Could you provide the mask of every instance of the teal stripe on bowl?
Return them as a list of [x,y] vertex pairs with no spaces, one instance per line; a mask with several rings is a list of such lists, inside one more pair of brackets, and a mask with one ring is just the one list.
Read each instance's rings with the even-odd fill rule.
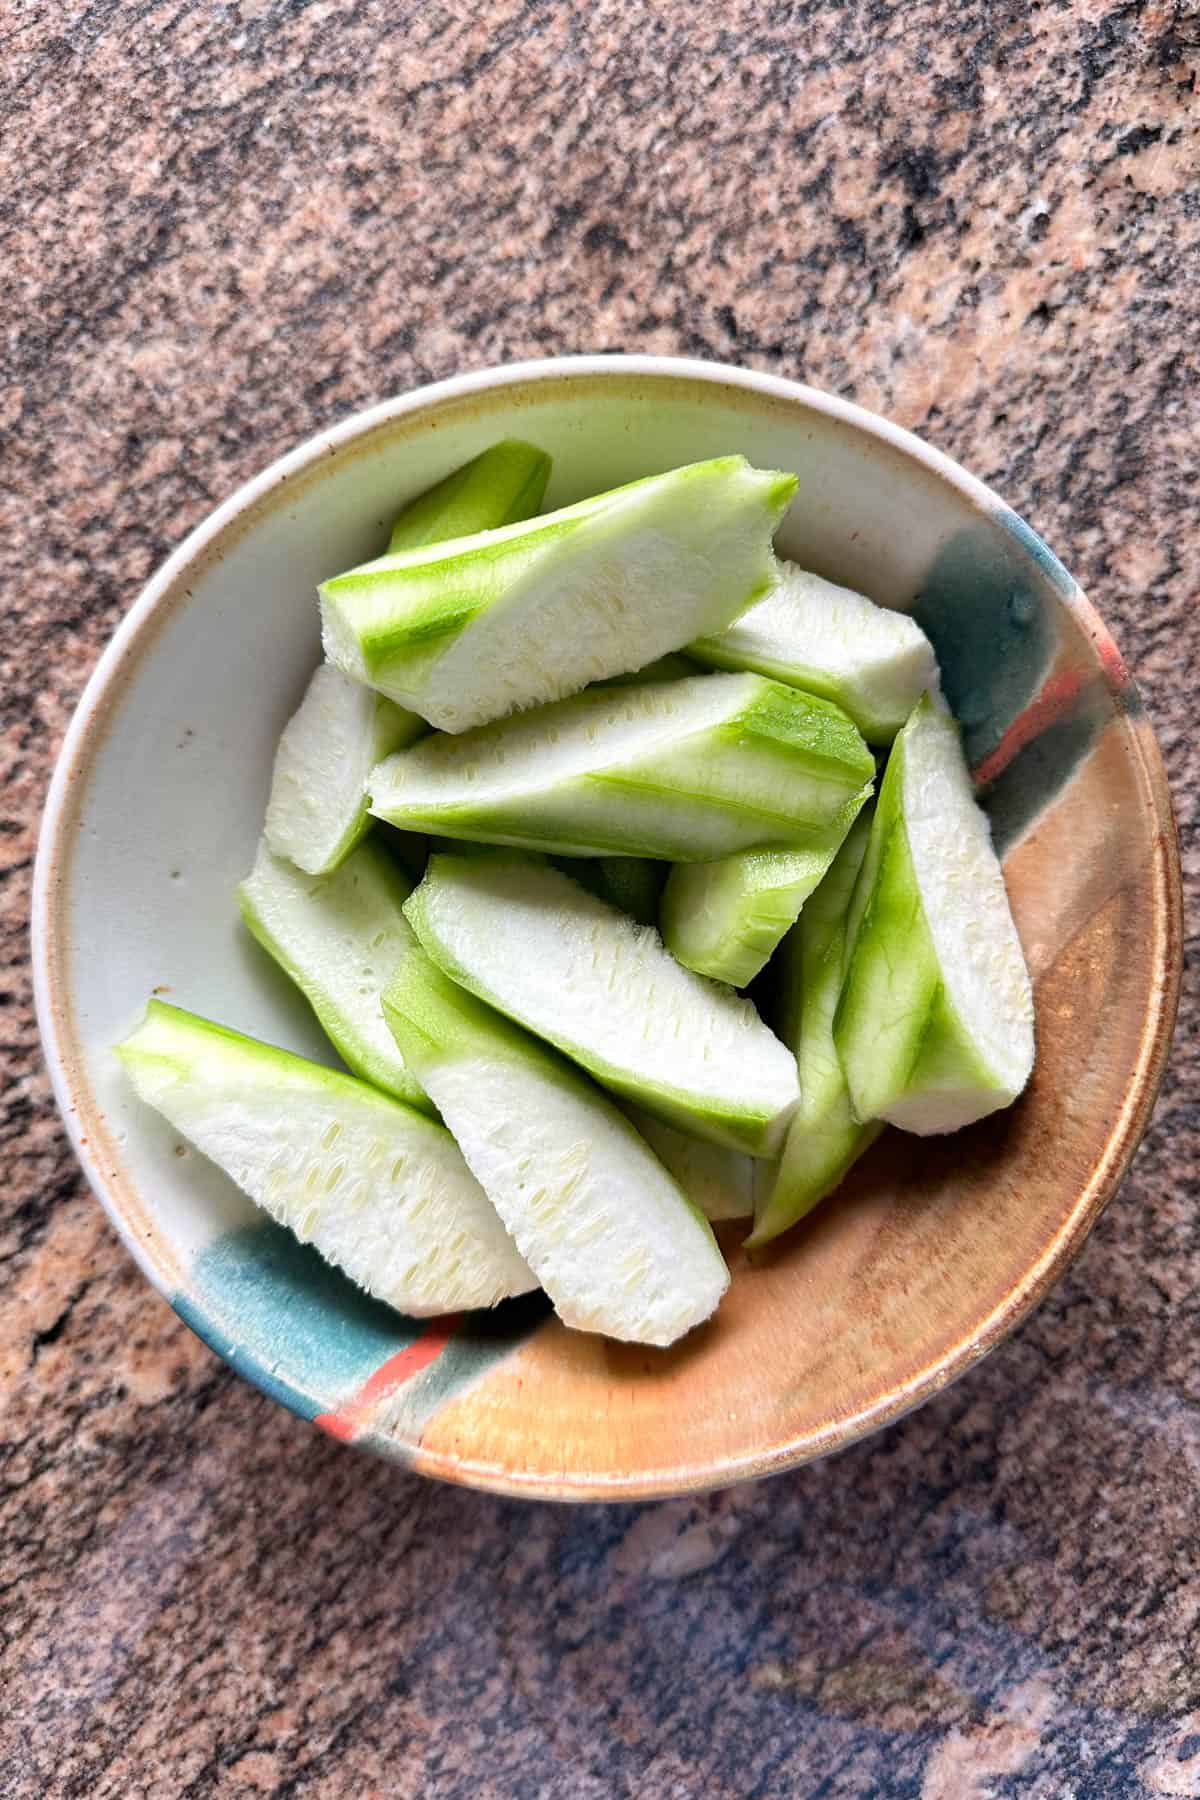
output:
[[331,1409],[360,1386],[380,1364],[413,1342],[426,1326],[374,1300],[280,1226],[265,1220],[215,1240],[200,1253],[190,1270],[190,1288],[173,1296],[175,1310],[204,1342],[262,1390],[308,1420]]
[[1003,529],[987,521],[956,534],[942,549],[928,572],[912,611],[929,638],[938,657],[944,694],[962,729],[968,764],[975,768],[995,750],[1005,733],[1039,689],[1054,659],[1057,646],[1056,609],[1045,590],[1040,560],[1031,568],[1029,547],[1008,530],[1005,519],[998,520]]
[[996,510],[995,517],[998,523],[1020,544],[1022,548],[1036,563],[1062,597],[1071,600],[1077,591],[1075,581],[1047,544],[1020,515],[1008,508],[1002,507]]

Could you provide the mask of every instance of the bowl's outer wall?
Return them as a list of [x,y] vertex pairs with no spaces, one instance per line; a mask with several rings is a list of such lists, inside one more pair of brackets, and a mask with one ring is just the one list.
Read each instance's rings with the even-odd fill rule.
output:
[[[852,408],[775,380],[703,367],[593,360],[468,378],[364,416],[270,470],[189,540],[143,597],[87,691],[56,778],[40,858],[35,924],[40,1008],[55,1085],[89,1177],[148,1273],[207,1342],[299,1413],[430,1473],[510,1491],[560,1496],[667,1494],[758,1475],[821,1453],[898,1414],[967,1368],[1026,1312],[1079,1245],[1128,1160],[1152,1102],[1173,1020],[1179,965],[1178,868],[1159,755],[1111,641],[1058,563],[1018,519],[944,458]],[[943,1142],[885,1134],[833,1204],[753,1268],[730,1240],[733,1287],[717,1318],[670,1353],[646,1352],[563,1331],[537,1303],[513,1306],[493,1319],[410,1323],[369,1302],[261,1218],[230,1183],[133,1098],[111,1053],[151,991],[304,1054],[330,1057],[311,1015],[238,926],[232,889],[254,857],[276,740],[320,652],[313,589],[323,577],[378,552],[397,506],[501,435],[527,436],[555,456],[548,507],[681,462],[735,450],[801,478],[779,548],[825,575],[918,615],[933,636],[1002,850],[1014,910],[1036,983],[1039,1054],[1031,1090],[1011,1112]]]

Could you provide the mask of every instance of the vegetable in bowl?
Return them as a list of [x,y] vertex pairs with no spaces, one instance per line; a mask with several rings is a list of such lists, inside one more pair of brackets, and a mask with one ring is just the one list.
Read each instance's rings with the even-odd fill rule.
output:
[[[825,1198],[886,1121],[919,1132],[950,1130],[1016,1098],[1033,1065],[1032,999],[999,868],[925,638],[913,622],[777,562],[770,542],[796,482],[729,456],[664,474],[539,517],[549,463],[535,447],[505,441],[404,509],[383,557],[321,586],[327,661],[282,741],[263,846],[239,894],[248,926],[300,988],[352,1074],[340,1075],[157,1004],[121,1052],[138,1089],[269,1211],[377,1295],[409,1312],[490,1304],[540,1284],[572,1327],[664,1347],[700,1324],[718,1306],[729,1277],[704,1211],[734,1220],[756,1200],[752,1245],[767,1243]],[[435,853],[416,888],[390,857],[377,820],[433,835]],[[779,1036],[737,985],[786,998]],[[726,1199],[696,1205],[691,1179],[728,1184]]]

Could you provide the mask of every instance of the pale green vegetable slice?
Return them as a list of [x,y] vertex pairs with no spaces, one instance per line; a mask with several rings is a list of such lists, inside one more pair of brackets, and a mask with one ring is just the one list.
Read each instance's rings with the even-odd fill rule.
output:
[[802,1098],[791,1122],[779,1167],[757,1186],[755,1230],[746,1241],[749,1248],[765,1244],[798,1221],[832,1191],[881,1129],[879,1122],[860,1123],[854,1115],[833,1036],[833,1021],[841,989],[846,956],[847,914],[868,841],[871,815],[864,812],[856,821],[824,879],[804,907],[778,955],[781,1034],[796,1050]]
[[884,779],[851,915],[854,936],[835,1023],[835,1039],[858,1118],[881,1118],[921,1135],[952,1131],[1015,1100],[1029,1079],[1034,1053],[1034,1018],[1031,985],[986,818],[976,804],[956,725],[948,714],[926,697],[896,740]]
[[713,862],[675,865],[668,879],[662,899],[661,922],[664,942],[679,961],[695,971],[742,988],[761,971],[828,870],[846,833],[840,826],[821,841],[791,849],[756,849]]
[[143,1023],[116,1049],[139,1095],[224,1171],[262,1208],[373,1295],[409,1314],[426,1315],[489,1306],[538,1285],[446,1129],[371,1086],[163,1003],[151,1000]]
[[393,523],[388,554],[405,552],[529,519],[539,511],[551,470],[551,458],[544,452],[521,440],[507,439],[493,445],[406,505]]
[[[265,831],[272,849],[312,875],[333,870],[361,839],[369,823],[364,785],[375,763],[425,732],[425,722],[326,663],[315,674],[298,711],[285,728],[277,753]],[[407,550],[529,518],[540,506],[551,466],[545,453],[517,440],[504,440],[459,469],[405,507],[393,525],[391,550]]]
[[598,689],[456,737],[434,734],[382,763],[370,779],[371,811],[397,825],[443,836],[511,844],[575,855],[633,854],[675,861],[704,861],[760,845],[811,842],[849,825],[873,779],[875,760],[848,717],[827,702],[753,674],[707,674],[683,680]]
[[642,1109],[625,1103],[621,1110],[692,1202],[712,1223],[747,1218],[753,1211],[757,1174],[775,1167],[740,1151],[683,1132]]
[[407,953],[384,996],[384,1011],[406,1058],[448,1121],[467,1161],[567,1326],[654,1346],[670,1344],[711,1314],[728,1284],[728,1273],[709,1225],[608,1097],[570,1065],[449,980],[419,949]]
[[843,707],[871,743],[888,744],[925,692],[939,689],[939,673],[933,649],[919,625],[907,615],[878,606],[865,597],[785,562],[780,564],[780,580],[765,597],[742,614],[723,634],[708,636],[688,647],[688,654],[707,665],[729,669],[751,669],[820,695]]
[[445,731],[460,732],[518,709],[557,699],[600,679],[643,666],[696,636],[720,631],[774,582],[771,537],[795,490],[795,476],[755,470],[736,455],[674,470],[520,524],[379,559],[324,583],[320,589],[326,657],[354,678],[378,689]]
[[366,782],[375,763],[427,731],[423,720],[357,683],[325,663],[314,674],[300,706],[283,731],[277,751],[264,831],[272,849],[312,875],[335,869],[361,839],[369,823]]
[[422,1110],[431,1110],[427,1097],[406,1067],[381,1012],[380,995],[412,933],[401,909],[414,883],[381,846],[368,839],[328,875],[309,876],[261,842],[253,869],[237,890],[243,918],[255,937],[303,991],[331,1042],[353,1072]]
[[539,859],[498,852],[458,857],[435,854],[404,910],[423,948],[449,977],[562,1051],[607,1087],[687,1131],[763,1156],[775,1153],[799,1096],[793,1056],[762,1022],[751,1002],[684,969],[666,952],[656,931],[642,927]]

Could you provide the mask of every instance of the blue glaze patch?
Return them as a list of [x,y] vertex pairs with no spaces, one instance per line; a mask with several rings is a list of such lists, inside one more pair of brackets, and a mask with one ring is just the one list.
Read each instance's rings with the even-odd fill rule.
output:
[[192,1292],[174,1295],[174,1309],[205,1343],[267,1394],[307,1420],[334,1407],[359,1387],[381,1363],[416,1340],[428,1322],[413,1320],[370,1298],[282,1227],[265,1220],[221,1238],[201,1251],[191,1269]]
[[1044,541],[1021,516],[1007,508],[1000,508],[994,516],[999,524],[1012,535],[1064,598],[1071,599],[1076,591],[1076,584],[1061,562]]
[[[967,761],[974,768],[995,750],[1008,729],[1040,687],[1057,651],[1057,611],[1040,578],[1046,571],[1039,556],[1030,568],[1031,549],[1007,521],[1023,524],[1013,513],[995,523],[982,523],[953,537],[934,561],[912,611],[929,638],[939,661],[945,695],[962,728]],[[1032,542],[1041,543],[1023,526]]]
[[1144,714],[1144,706],[1137,684],[1130,679],[1126,679],[1121,685],[1113,690],[1123,711],[1132,719]]

